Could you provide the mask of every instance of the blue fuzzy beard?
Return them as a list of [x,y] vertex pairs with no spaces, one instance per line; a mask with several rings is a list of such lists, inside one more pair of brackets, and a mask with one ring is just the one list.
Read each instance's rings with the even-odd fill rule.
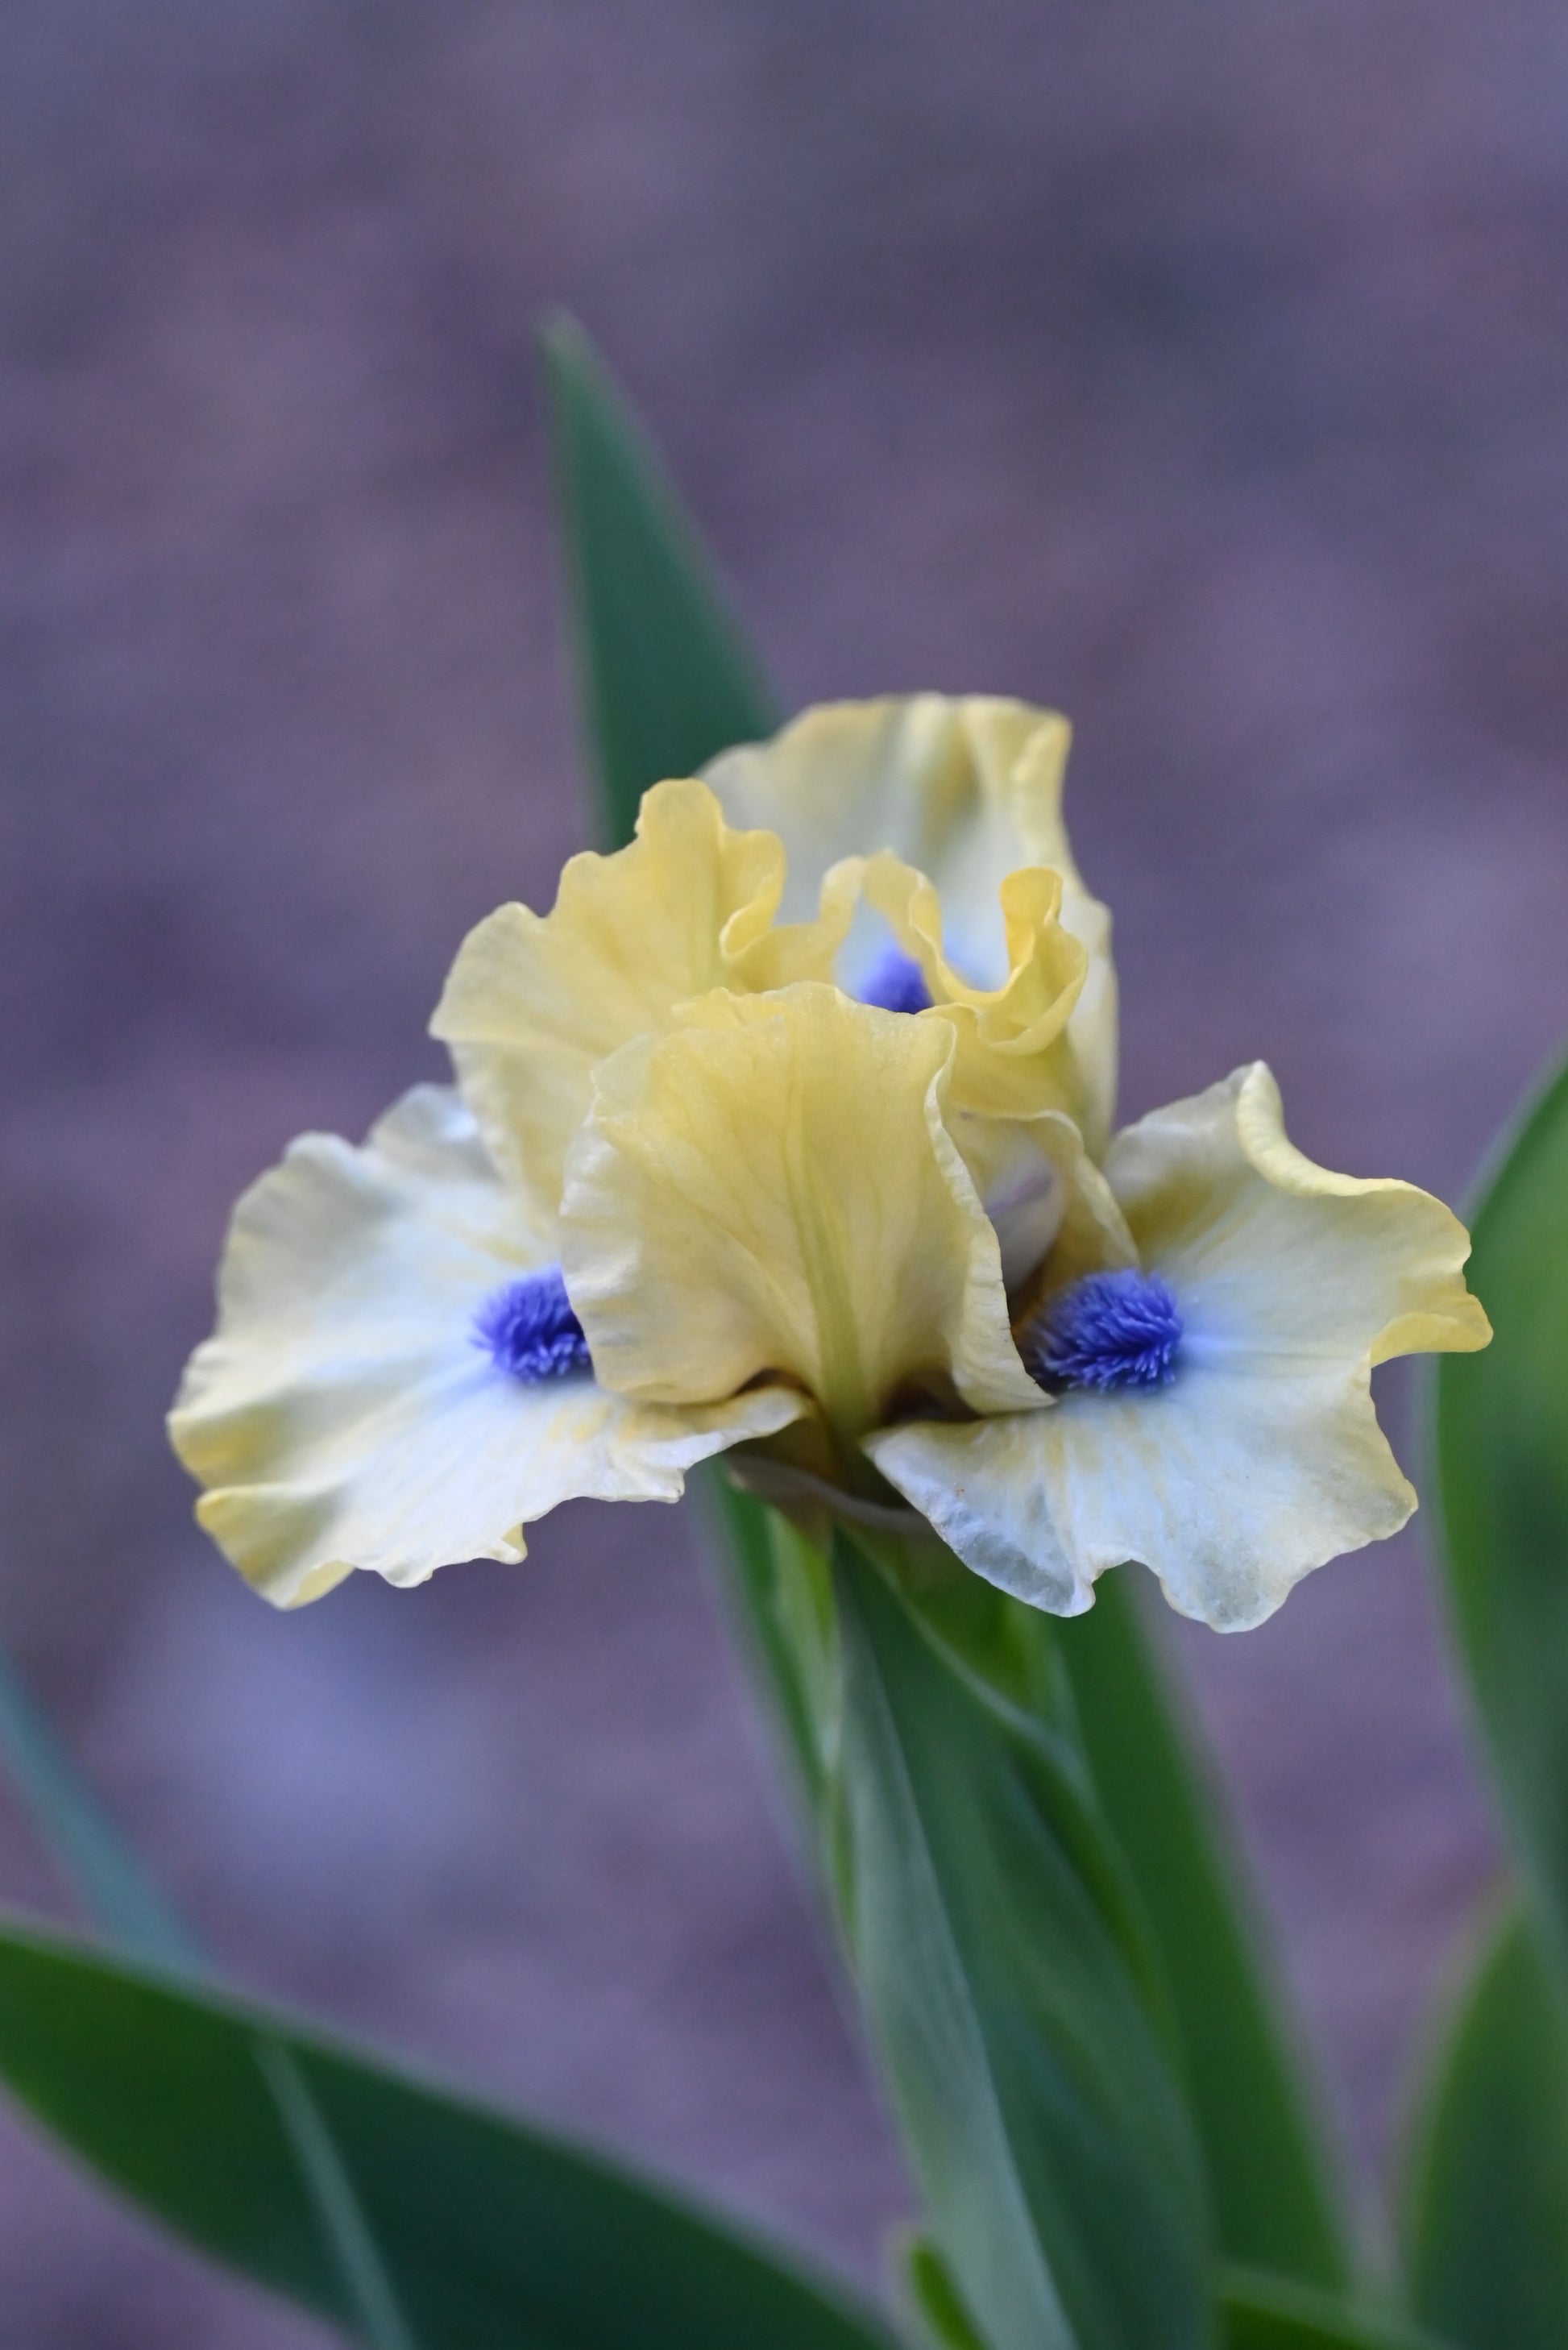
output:
[[1129,1269],[1094,1273],[1074,1283],[1054,1296],[1023,1335],[1021,1348],[1025,1367],[1042,1387],[1083,1388],[1103,1392],[1158,1388],[1173,1378],[1184,1330],[1173,1294],[1158,1277]]
[[498,1367],[527,1384],[591,1369],[591,1359],[582,1327],[570,1304],[559,1266],[525,1275],[500,1288],[487,1299],[473,1319],[474,1341],[488,1352]]
[[919,964],[895,946],[888,949],[872,969],[859,993],[859,1000],[871,1006],[896,1013],[915,1014],[930,1007],[932,1000]]

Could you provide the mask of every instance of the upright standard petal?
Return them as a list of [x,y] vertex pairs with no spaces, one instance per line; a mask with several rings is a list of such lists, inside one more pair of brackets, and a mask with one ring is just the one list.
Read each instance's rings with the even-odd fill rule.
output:
[[610,856],[585,853],[566,863],[553,912],[543,918],[518,903],[504,906],[475,928],[460,951],[431,1026],[451,1048],[462,1085],[495,1162],[549,1215],[558,1203],[566,1152],[589,1106],[593,1066],[634,1036],[668,1028],[676,1003],[716,987],[767,988],[801,977],[827,976],[850,912],[849,894],[841,888],[827,924],[773,929],[784,881],[784,849],[770,832],[731,830],[712,794],[698,781],[658,785],[645,795],[634,842]]
[[1002,884],[1021,867],[1047,867],[1063,876],[1062,925],[1087,951],[1086,978],[1072,1013],[1071,1034],[1096,1103],[1095,1122],[1108,1132],[1116,1083],[1116,991],[1107,910],[1085,889],[1062,821],[1062,785],[1071,729],[1061,715],[999,697],[926,695],[824,705],[809,710],[769,742],[726,752],[703,772],[733,822],[768,827],[784,841],[790,866],[782,910],[794,920],[808,916],[820,879],[838,861],[887,850],[930,879],[942,898],[948,961],[976,988],[995,990],[1006,983],[1011,961],[1001,907]]
[[563,1263],[602,1382],[628,1396],[674,1404],[719,1399],[762,1378],[789,1378],[816,1399],[835,1437],[851,1440],[876,1424],[900,1394],[959,1395],[972,1409],[1016,1411],[1045,1402],[1023,1369],[1011,1336],[996,1239],[943,1121],[942,1102],[954,1043],[949,1027],[857,1004],[830,986],[803,983],[763,999],[717,993],[688,1007],[676,1033],[628,1045],[597,1073],[593,1112],[570,1158],[562,1216]]
[[602,1390],[587,1374],[525,1384],[508,1375],[476,1340],[475,1320],[502,1286],[541,1265],[546,1244],[536,1220],[495,1173],[470,1114],[450,1089],[421,1087],[394,1107],[360,1149],[329,1136],[306,1136],[239,1203],[221,1274],[219,1329],[192,1357],[170,1425],[176,1451],[206,1490],[198,1519],[250,1582],[282,1607],[312,1600],[359,1566],[402,1586],[424,1581],[438,1565],[476,1556],[514,1562],[524,1555],[523,1526],[569,1497],[675,1500],[690,1465],[740,1440],[774,1432],[800,1413],[799,1397],[776,1388],[687,1412],[637,1406]]
[[1397,1531],[1417,1503],[1377,1424],[1369,1390],[1373,1366],[1402,1352],[1479,1348],[1490,1336],[1483,1310],[1463,1285],[1469,1236],[1443,1204],[1404,1182],[1348,1179],[1316,1167],[1288,1143],[1272,1075],[1258,1064],[1200,1096],[1149,1117],[1116,1139],[1105,1170],[1143,1264],[1168,1291],[1182,1333],[1168,1382],[1145,1389],[1068,1389],[1046,1414],[961,1426],[910,1425],[876,1434],[866,1446],[880,1470],[978,1572],[1033,1603],[1067,1615],[1086,1607],[1098,1573],[1133,1560],[1153,1569],[1179,1610],[1224,1630],[1250,1627],[1272,1614],[1300,1577],[1333,1557]]

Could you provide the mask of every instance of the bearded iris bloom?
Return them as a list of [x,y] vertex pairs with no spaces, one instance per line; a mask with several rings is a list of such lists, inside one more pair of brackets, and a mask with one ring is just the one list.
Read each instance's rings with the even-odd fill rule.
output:
[[649,793],[630,847],[570,861],[550,915],[504,906],[463,943],[431,1025],[452,1052],[456,1086],[409,1095],[359,1148],[308,1136],[239,1205],[221,1277],[219,1330],[194,1356],[171,1424],[178,1451],[205,1488],[200,1519],[251,1581],[284,1606],[315,1597],[357,1566],[410,1584],[462,1557],[520,1558],[525,1524],[566,1498],[675,1499],[693,1464],[720,1451],[776,1497],[925,1522],[968,1566],[1034,1606],[1080,1613],[1105,1567],[1141,1561],[1180,1610],[1225,1629],[1260,1622],[1310,1568],[1401,1525],[1416,1502],[1378,1428],[1368,1386],[1374,1365],[1401,1352],[1480,1347],[1490,1333],[1462,1277],[1467,1235],[1442,1204],[1407,1185],[1330,1175],[1289,1144],[1273,1081],[1261,1065],[1115,1134],[1116,994],[1107,916],[1079,879],[1060,818],[1065,723],[1018,703],[929,696],[813,710],[778,736]]

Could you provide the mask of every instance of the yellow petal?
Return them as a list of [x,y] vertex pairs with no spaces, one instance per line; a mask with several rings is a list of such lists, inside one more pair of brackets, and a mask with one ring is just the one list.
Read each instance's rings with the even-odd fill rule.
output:
[[[1023,868],[1007,877],[1000,891],[1010,968],[1001,987],[988,991],[973,987],[950,964],[944,951],[941,905],[932,882],[886,850],[864,863],[862,893],[921,972],[931,1003],[920,1018],[948,1021],[955,1032],[955,1054],[947,1098],[947,1122],[998,1233],[1010,1293],[1037,1268],[1054,1238],[1068,1196],[1082,1189],[1080,1134],[1087,1137],[1092,1150],[1104,1152],[1109,1102],[1083,1064],[1069,1032],[1069,1019],[1085,988],[1087,951],[1061,925],[1062,879],[1045,868]],[[1064,1185],[1060,1149],[1036,1122],[1047,1112],[1071,1122],[1073,1170]]]
[[785,1377],[815,1397],[835,1432],[851,1437],[872,1426],[908,1388],[955,1391],[976,1409],[1019,1409],[1042,1401],[1012,1345],[996,1240],[942,1120],[942,1099],[953,1044],[947,1026],[875,1010],[823,985],[802,984],[764,999],[716,994],[687,1007],[680,1030],[626,1047],[597,1073],[594,1109],[570,1159],[561,1226],[567,1280],[602,1382],[630,1397],[674,1403],[719,1399],[762,1377]]
[[1006,973],[995,988],[976,987],[950,963],[944,951],[941,900],[929,879],[888,850],[865,861],[863,896],[884,917],[903,951],[919,965],[934,1008],[952,1023],[961,1041],[952,1086],[969,1107],[1002,1109],[1056,1105],[1042,1101],[1042,1092],[1067,1094],[1071,1073],[1057,1074],[1067,1023],[1085,983],[1088,956],[1061,923],[1062,876],[1044,868],[1023,868],[1004,879],[999,895],[1005,935]]
[[[941,906],[933,883],[886,850],[862,863],[860,892],[891,931],[900,951],[918,964],[931,1003],[919,1017],[952,1025],[956,1046],[945,1101],[946,1121],[998,1233],[1006,1283],[1012,1295],[1040,1266],[1071,1199],[1083,1205],[1088,1174],[1081,1136],[1103,1152],[1105,1109],[1066,1031],[1085,978],[1086,951],[1061,927],[1062,877],[1044,868],[1021,868],[1001,885],[1010,970],[1002,986],[989,992],[971,986],[949,962],[943,950]],[[1094,1196],[1104,1204],[1105,1183],[1096,1178]],[[1137,1262],[1134,1253],[1106,1261]]]
[[784,852],[775,836],[730,830],[711,791],[696,781],[659,784],[644,797],[635,841],[612,856],[584,854],[567,862],[552,914],[542,918],[519,904],[505,905],[472,931],[458,954],[431,1029],[452,1048],[461,1084],[496,1163],[548,1213],[558,1202],[565,1155],[588,1108],[593,1066],[634,1036],[668,1028],[676,1003],[717,986],[772,988],[798,977],[827,976],[852,908],[841,885],[825,923],[773,929],[784,878]]
[[403,1585],[421,1582],[441,1565],[478,1556],[514,1562],[524,1555],[522,1526],[571,1496],[675,1500],[691,1464],[742,1439],[774,1432],[800,1413],[799,1398],[778,1388],[688,1413],[629,1405],[585,1376],[525,1386],[497,1368],[472,1342],[473,1314],[496,1287],[546,1261],[543,1236],[516,1195],[498,1180],[469,1114],[450,1089],[420,1087],[396,1106],[360,1149],[331,1137],[306,1136],[239,1203],[221,1274],[219,1330],[192,1357],[170,1426],[177,1452],[207,1491],[197,1515],[236,1566],[275,1604],[293,1607],[321,1595],[358,1566]]
[[1061,815],[1062,782],[1071,730],[1062,716],[1002,698],[923,695],[822,706],[807,712],[770,742],[728,752],[703,771],[733,822],[765,825],[784,840],[790,866],[782,910],[797,920],[810,914],[820,878],[839,861],[887,850],[929,879],[940,895],[949,962],[977,988],[1002,988],[1011,968],[1001,904],[1002,883],[1021,867],[1047,867],[1063,877],[1062,925],[1087,951],[1087,973],[1069,1025],[1093,1106],[1085,1122],[1096,1152],[1109,1129],[1116,1083],[1116,990],[1106,910],[1085,890],[1072,857]]
[[1262,1622],[1303,1575],[1338,1555],[1397,1531],[1417,1502],[1378,1427],[1369,1391],[1372,1366],[1399,1352],[1475,1349],[1490,1336],[1485,1315],[1462,1281],[1469,1237],[1443,1204],[1406,1183],[1347,1179],[1314,1166],[1285,1139],[1274,1080],[1260,1064],[1199,1097],[1150,1117],[1117,1139],[1106,1169],[1147,1269],[1160,1274],[1173,1292],[1185,1330],[1175,1378],[1154,1392],[1066,1393],[1047,1414],[960,1426],[913,1425],[876,1434],[866,1446],[879,1469],[979,1573],[1054,1613],[1078,1612],[1104,1568],[1137,1560],[1158,1574],[1174,1607],[1222,1630]]
[[784,912],[807,915],[821,875],[841,858],[888,849],[929,876],[940,890],[954,939],[987,941],[977,978],[1000,978],[1003,943],[997,922],[997,895],[1005,876],[1024,864],[1051,867],[1082,895],[1061,820],[1061,785],[1071,731],[1062,716],[989,696],[957,699],[928,693],[816,706],[789,723],[772,741],[725,752],[703,772],[733,823],[764,826],[783,838],[790,860]]

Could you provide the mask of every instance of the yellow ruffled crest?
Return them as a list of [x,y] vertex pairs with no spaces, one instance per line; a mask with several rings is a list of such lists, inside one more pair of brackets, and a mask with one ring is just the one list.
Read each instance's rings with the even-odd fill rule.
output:
[[[944,1000],[964,1002],[963,988],[993,998],[1014,991],[1022,1034],[1025,990],[1017,987],[1021,961],[1044,990],[1064,977],[1057,948],[1038,969],[1014,927],[1052,923],[1085,951],[1084,974],[1067,1017],[1081,1098],[1080,1120],[1096,1154],[1103,1149],[1114,1112],[1116,1061],[1116,1001],[1108,912],[1083,886],[1062,820],[1062,785],[1072,730],[1061,715],[1002,697],[919,695],[822,706],[807,712],[769,742],[728,752],[703,772],[733,822],[765,825],[784,841],[789,866],[783,910],[799,919],[809,910],[821,878],[846,859],[877,859],[885,872],[909,868],[931,884],[940,900],[941,926],[925,908],[914,919],[929,930],[955,983]],[[1038,882],[1004,894],[1010,876],[1042,867],[1061,877],[1061,905],[1048,917]],[[913,941],[907,947],[932,977],[934,967]]]
[[784,847],[768,831],[732,831],[706,785],[690,780],[663,783],[645,795],[634,842],[614,855],[579,854],[564,868],[555,909],[543,918],[520,904],[506,904],[474,929],[459,951],[431,1027],[451,1048],[461,1084],[496,1163],[549,1215],[558,1204],[566,1152],[589,1108],[593,1068],[632,1037],[668,1029],[677,1003],[717,987],[767,990],[804,977],[828,977],[854,904],[844,884],[826,893],[822,914],[811,922],[774,928],[785,872]]
[[570,1159],[562,1214],[563,1266],[602,1385],[640,1401],[689,1404],[735,1394],[762,1378],[789,1379],[815,1399],[840,1444],[876,1426],[899,1397],[920,1391],[958,1396],[972,1410],[1024,1410],[1044,1404],[1012,1345],[997,1241],[942,1118],[954,1042],[950,1027],[857,1004],[829,985],[799,984],[764,999],[716,993],[686,1006],[674,1033],[629,1045],[597,1072],[592,1114]]
[[1047,1107],[1060,1107],[1086,1125],[1101,1109],[1065,1032],[1088,975],[1088,954],[1061,922],[1064,884],[1059,872],[1025,867],[1006,877],[998,891],[1005,941],[1006,973],[993,989],[975,985],[949,961],[944,950],[942,904],[929,878],[886,850],[863,863],[860,893],[887,923],[902,951],[919,967],[935,1013],[951,1023],[959,1038],[950,1090],[955,1107],[994,1116],[1029,1115]]
[[1007,970],[1000,986],[977,987],[950,963],[944,950],[942,904],[931,880],[886,850],[871,859],[847,860],[829,874],[832,887],[854,886],[921,975],[930,1003],[917,1018],[945,1022],[954,1032],[954,1056],[945,1096],[946,1122],[997,1231],[1009,1288],[1033,1271],[1054,1232],[1063,1183],[1033,1122],[1056,1111],[1102,1152],[1110,1105],[1085,1068],[1067,1029],[1088,973],[1087,951],[1061,925],[1062,876],[1044,868],[1023,868],[1004,879],[999,893],[1006,939]]

